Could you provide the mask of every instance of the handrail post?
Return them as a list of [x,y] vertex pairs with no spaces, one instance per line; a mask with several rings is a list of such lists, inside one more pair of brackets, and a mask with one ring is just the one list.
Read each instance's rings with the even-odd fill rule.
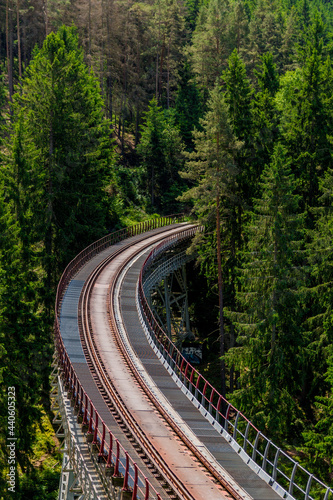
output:
[[204,404],[205,399],[205,395],[208,383],[206,380],[205,383],[202,394],[201,401],[201,405],[205,407],[205,402]]
[[208,413],[212,414],[212,405],[215,392],[215,391],[214,387],[211,392],[209,403]]
[[134,463],[134,483],[133,487],[132,500],[136,500],[137,495],[138,479],[138,468],[136,463]]
[[293,494],[293,489],[295,476],[297,467],[297,463],[295,462],[291,476],[290,481],[288,492],[288,493]]
[[266,473],[266,468],[267,458],[269,447],[271,443],[270,439],[269,441],[268,439],[265,449],[262,463],[262,467],[261,467]]
[[310,476],[309,474],[309,478],[307,484],[305,495],[305,500],[308,500],[310,494],[310,490],[313,477],[312,473]]
[[105,438],[105,434],[106,430],[104,421],[102,419],[102,437],[100,449],[99,453],[99,457],[105,456],[104,455],[104,450]]
[[199,374],[196,385],[195,390],[195,399],[199,400],[198,399],[198,395],[199,385],[201,377],[201,376],[200,372]]
[[115,464],[114,477],[119,477],[119,466],[120,448],[119,442],[116,438],[116,460]]
[[229,414],[231,405],[229,402],[227,409],[225,416],[224,415],[225,420],[224,425],[224,429],[228,432],[229,416]]
[[95,424],[94,435],[92,444],[97,444],[97,440],[98,424],[98,414],[95,408]]
[[233,437],[236,441],[237,439],[237,430],[238,422],[240,413],[238,410],[236,417],[234,426]]
[[85,425],[87,424],[88,408],[88,397],[86,393],[84,393],[85,397],[85,405],[83,419],[82,424]]
[[149,498],[149,482],[147,478],[145,478],[145,500],[148,500]]
[[128,491],[129,488],[128,487],[129,467],[129,457],[128,452],[125,452],[126,462],[124,478],[123,486],[122,490],[124,491]]
[[280,449],[278,448],[275,455],[274,462],[273,466],[272,477],[274,481],[276,480],[277,472],[277,468],[278,460],[280,452]]
[[113,436],[110,430],[109,432],[109,439],[110,437],[109,446],[109,451],[106,466],[108,468],[110,468],[112,463],[112,450],[113,440]]
[[248,440],[248,437],[250,425],[250,421],[248,421],[245,432],[244,436],[243,447],[244,452],[246,452]]
[[259,440],[259,438],[261,434],[261,432],[257,432],[256,438],[254,444],[252,455],[252,460],[254,461],[256,460],[257,448]]
[[87,434],[92,434],[92,430],[93,414],[94,408],[91,400],[89,400],[90,402],[90,412],[89,425],[88,429]]

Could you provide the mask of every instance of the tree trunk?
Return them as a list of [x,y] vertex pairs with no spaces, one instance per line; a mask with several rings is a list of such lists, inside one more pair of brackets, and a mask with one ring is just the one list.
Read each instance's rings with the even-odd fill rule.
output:
[[216,206],[216,220],[217,242],[217,252],[218,274],[219,305],[220,318],[219,319],[220,346],[221,365],[220,369],[221,383],[221,394],[225,399],[226,393],[225,368],[224,353],[225,355],[224,342],[224,326],[223,303],[223,284],[222,273],[221,250],[221,245],[220,222],[220,197],[219,188],[217,189]]
[[18,63],[19,77],[21,80],[22,74],[22,69],[21,50],[21,46],[20,27],[20,17],[19,13],[20,9],[20,4],[19,0],[17,0],[17,33],[18,53]]
[[[219,164],[217,164],[217,183],[216,206],[216,222],[217,244],[217,252],[218,274],[219,305],[219,310],[220,314],[219,321],[220,345],[220,350],[221,364],[220,368],[221,384],[221,394],[225,399],[226,395],[225,365],[224,355],[225,353],[224,342],[224,325],[223,302],[223,283],[222,272],[221,249],[221,242],[220,219],[220,181],[219,177],[220,171]],[[217,157],[219,163],[219,133],[217,136]],[[222,413],[225,414],[226,408],[224,401],[222,404]]]
[[165,45],[165,35],[163,35],[163,40],[161,52],[160,66],[159,73],[159,82],[158,87],[159,87],[158,91],[159,99],[161,99],[162,93],[162,74],[164,61]]
[[7,62],[8,83],[9,93],[9,99],[12,103],[13,87],[13,63],[12,30],[12,18],[11,9],[9,4],[9,0],[7,0],[6,3],[6,40]]

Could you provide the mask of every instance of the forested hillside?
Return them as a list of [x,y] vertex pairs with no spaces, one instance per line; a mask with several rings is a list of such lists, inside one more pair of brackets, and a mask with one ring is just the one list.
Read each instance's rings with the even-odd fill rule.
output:
[[[185,210],[206,227],[192,245],[198,254],[196,272],[191,279],[193,300],[190,317],[198,339],[207,348],[206,363],[203,367],[232,403],[244,412],[263,432],[289,452],[326,483],[333,485],[333,314],[332,310],[333,250],[333,161],[332,51],[333,9],[325,0],[134,0],[0,0],[0,398],[0,495],[6,492],[8,387],[16,387],[16,498],[56,498],[58,457],[52,455],[48,464],[36,458],[38,445],[46,434],[46,416],[49,410],[49,378],[52,355],[53,305],[57,281],[69,260],[95,238],[142,218]],[[46,445],[46,455],[56,446],[50,440]]]

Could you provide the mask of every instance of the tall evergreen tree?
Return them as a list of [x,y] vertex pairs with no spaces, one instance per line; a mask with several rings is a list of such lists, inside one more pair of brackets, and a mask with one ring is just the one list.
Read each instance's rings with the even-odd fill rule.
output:
[[221,73],[226,67],[226,63],[232,49],[230,48],[229,25],[230,12],[228,0],[210,0],[207,4],[203,3],[199,11],[197,24],[192,39],[192,43],[190,51],[193,68],[199,87],[206,92],[213,89],[216,79],[220,77]]
[[[8,415],[7,400],[8,388],[13,388],[10,393],[15,394],[15,446],[18,467],[16,477],[17,493],[20,489],[19,471],[28,473],[32,468],[30,458],[33,444],[35,440],[35,432],[40,416],[40,410],[38,406],[47,395],[49,387],[47,366],[51,353],[48,330],[43,305],[41,282],[43,273],[38,261],[38,249],[32,244],[31,217],[29,208],[20,204],[20,186],[17,186],[15,200],[8,200],[3,185],[5,180],[2,174],[1,180],[0,215],[0,241],[1,245],[0,266],[0,389],[0,413],[1,417],[0,436],[0,462],[2,470],[8,471],[8,424],[6,415]],[[20,205],[20,215],[17,219],[14,204]],[[1,474],[0,486],[3,478]]]
[[226,382],[224,358],[225,348],[224,309],[224,296],[225,286],[223,277],[230,271],[236,250],[236,237],[234,233],[235,224],[232,218],[236,201],[236,181],[237,169],[235,163],[235,157],[242,144],[236,139],[231,126],[228,114],[228,107],[222,94],[220,87],[216,84],[210,95],[208,103],[208,110],[201,122],[202,131],[194,131],[195,150],[188,154],[187,170],[181,175],[194,185],[182,197],[182,201],[193,201],[193,211],[205,227],[205,232],[197,236],[194,245],[199,247],[201,265],[210,279],[212,285],[217,288],[219,299],[219,333],[221,364],[221,391],[225,396],[226,390]]
[[[110,194],[114,191],[112,144],[108,122],[103,117],[103,105],[97,81],[83,62],[83,54],[79,47],[75,28],[61,27],[57,34],[51,33],[28,67],[19,92],[15,96],[14,110],[13,157],[13,171],[18,171],[18,180],[25,188],[26,202],[30,204],[35,241],[43,244],[43,266],[46,271],[47,289],[51,290],[68,260],[90,242],[104,234],[106,229],[117,219],[114,197]],[[17,167],[18,147],[25,164],[25,172]]]
[[294,417],[299,414],[296,396],[302,374],[302,364],[304,357],[304,340],[301,328],[302,316],[300,289],[302,282],[301,260],[299,252],[301,250],[303,217],[298,212],[299,196],[294,194],[296,185],[285,150],[281,145],[277,144],[270,165],[264,170],[261,181],[262,198],[255,200],[253,217],[248,229],[248,245],[243,257],[243,264],[239,276],[240,288],[237,294],[238,311],[227,313],[237,329],[239,346],[230,350],[227,356],[228,363],[233,364],[240,373],[239,382],[240,387],[231,397],[238,407],[261,428],[266,428],[269,435],[281,438],[292,429]]
[[202,115],[203,109],[203,100],[201,95],[191,73],[188,63],[185,63],[182,74],[181,83],[179,86],[175,106],[175,119],[179,126],[180,131],[186,147],[189,150],[193,149],[193,139],[192,132],[194,129],[199,127],[199,120]]
[[224,90],[225,100],[228,105],[228,115],[235,135],[238,140],[243,142],[243,146],[238,152],[235,160],[239,168],[239,173],[237,179],[239,204],[237,208],[237,226],[240,238],[243,215],[243,206],[251,204],[251,199],[254,194],[256,182],[254,167],[255,166],[252,133],[252,115],[251,100],[253,91],[246,73],[245,65],[235,49],[230,56],[228,60],[228,67],[222,74],[221,78]]
[[293,159],[293,167],[295,175],[300,179],[299,190],[303,197],[304,208],[314,207],[318,203],[319,187],[319,180],[327,169],[332,167],[330,136],[332,127],[332,94],[331,90],[332,72],[330,59],[322,57],[322,41],[318,41],[318,48],[313,46],[308,49],[309,53],[303,68],[293,73],[287,73],[281,80],[281,89],[277,95],[277,102],[278,108],[281,112],[281,130],[283,138]]
[[150,201],[150,209],[160,211],[163,213],[169,213],[178,208],[174,200],[182,192],[184,187],[178,172],[183,169],[183,156],[182,154],[183,146],[178,128],[176,127],[173,113],[169,111],[164,111],[157,103],[156,99],[153,98],[144,117],[141,139],[137,149],[141,159],[141,163],[144,169],[144,180],[146,195]]
[[[270,162],[270,158],[273,152],[274,145],[278,139],[278,112],[275,103],[275,96],[279,86],[279,80],[276,67],[273,61],[273,57],[270,53],[266,53],[261,58],[259,66],[255,73],[259,90],[255,95],[252,104],[253,134],[254,155],[255,159],[253,169],[255,180],[261,176],[264,166]],[[256,182],[255,192],[257,197],[259,194],[259,187]]]
[[332,290],[333,272],[333,249],[332,245],[333,237],[333,172],[331,168],[320,182],[320,205],[316,210],[318,217],[312,236],[312,242],[309,246],[309,260],[311,267],[312,286],[310,290],[311,309],[311,315],[307,320],[307,325],[311,335],[311,348],[308,353],[310,358],[307,391],[310,397],[308,404],[311,409],[311,422],[303,435],[305,443],[303,449],[306,455],[306,465],[320,477],[327,482],[331,479],[333,470],[332,454],[333,450],[333,359],[332,345],[333,341],[333,316],[332,312],[333,294]]

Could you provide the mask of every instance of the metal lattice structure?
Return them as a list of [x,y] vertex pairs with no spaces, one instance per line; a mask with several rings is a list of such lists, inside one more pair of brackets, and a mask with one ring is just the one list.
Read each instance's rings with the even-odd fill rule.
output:
[[173,342],[180,346],[185,339],[194,340],[194,336],[190,328],[190,323],[188,305],[188,295],[186,273],[186,263],[195,257],[186,253],[186,249],[172,245],[174,246],[164,253],[161,259],[158,259],[152,272],[147,277],[143,284],[146,296],[150,307],[161,326]]
[[63,382],[59,374],[59,370],[56,358],[53,365],[53,370],[51,380],[52,385],[51,396],[51,408],[55,415],[52,423],[59,426],[56,435],[60,442],[60,450],[63,454],[62,471],[59,487],[59,500],[117,500],[119,497],[118,491],[114,488],[109,489],[108,495],[105,491],[103,483],[103,474],[105,477],[105,471],[96,469],[96,460],[93,452],[84,439],[84,435],[78,422],[70,399],[67,397]]

